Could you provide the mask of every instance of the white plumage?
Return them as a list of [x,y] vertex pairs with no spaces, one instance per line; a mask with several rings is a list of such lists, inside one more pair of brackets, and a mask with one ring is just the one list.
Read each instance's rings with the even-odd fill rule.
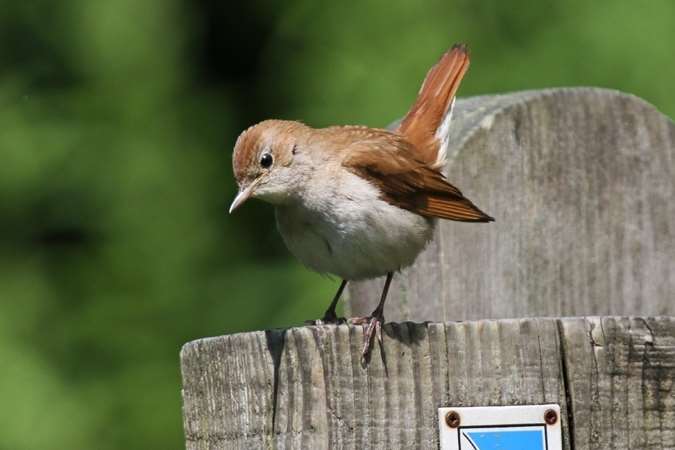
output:
[[348,171],[342,170],[334,183],[327,185],[319,181],[325,178],[321,171],[315,173],[315,180],[308,183],[302,201],[275,207],[278,228],[289,250],[304,264],[311,269],[321,273],[335,274],[344,279],[357,280],[378,277],[411,265],[432,237],[434,220],[402,209],[381,200],[377,188],[367,181]]

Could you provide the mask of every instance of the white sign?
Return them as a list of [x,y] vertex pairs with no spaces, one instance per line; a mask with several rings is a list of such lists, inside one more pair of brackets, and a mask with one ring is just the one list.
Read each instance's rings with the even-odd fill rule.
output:
[[480,407],[457,407],[439,408],[440,450],[562,450],[560,408],[555,404],[541,405]]

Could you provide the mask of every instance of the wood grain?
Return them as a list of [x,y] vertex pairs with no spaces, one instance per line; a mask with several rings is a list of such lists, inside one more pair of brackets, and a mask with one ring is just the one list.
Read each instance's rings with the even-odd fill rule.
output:
[[560,321],[568,394],[572,401],[570,410],[573,414],[572,433],[576,448],[601,449],[675,449],[675,330],[675,318],[669,317],[655,318],[624,318],[606,317],[587,319],[564,319]]
[[361,365],[362,327],[336,326],[296,328],[274,333],[271,338],[257,332],[197,341],[186,345],[182,353],[186,434],[189,448],[310,448],[314,449],[433,448],[438,445],[437,408],[444,405],[512,404],[535,402],[564,402],[557,328],[552,320],[509,321],[450,324],[390,324],[385,327],[384,339],[385,361],[377,350],[367,368]]
[[438,448],[437,407],[450,406],[507,405],[542,403],[560,403],[565,448],[588,449],[675,448],[675,318],[609,318],[492,320],[457,323],[391,323],[384,327],[384,362],[377,348],[367,368],[360,363],[363,328],[344,325],[296,328],[271,332],[256,332],[206,339],[186,344],[181,354],[183,378],[184,419],[188,449],[351,449]]
[[[458,100],[450,137],[448,179],[497,221],[490,224],[469,224],[441,221],[433,241],[413,266],[395,277],[384,313],[387,320],[437,321],[542,316],[625,315],[675,315],[675,140],[675,124],[656,109],[637,97],[614,91],[584,88],[524,92]],[[383,279],[350,284],[349,303],[352,315],[368,315],[378,302]]]

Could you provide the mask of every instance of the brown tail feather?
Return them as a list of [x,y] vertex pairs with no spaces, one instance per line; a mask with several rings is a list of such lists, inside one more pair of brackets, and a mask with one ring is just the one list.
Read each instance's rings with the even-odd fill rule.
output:
[[463,44],[456,44],[442,56],[438,63],[429,70],[420,90],[416,101],[398,127],[397,132],[404,135],[414,145],[418,152],[418,158],[422,161],[434,166],[438,162],[442,139],[436,134],[445,116],[451,106],[460,83],[469,66],[469,57],[467,47]]

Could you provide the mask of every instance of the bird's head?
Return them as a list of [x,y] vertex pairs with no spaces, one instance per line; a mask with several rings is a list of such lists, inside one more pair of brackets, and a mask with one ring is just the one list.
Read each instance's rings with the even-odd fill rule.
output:
[[287,201],[295,192],[300,181],[296,170],[293,170],[293,165],[300,141],[309,128],[301,123],[292,121],[268,120],[259,123],[242,132],[236,142],[233,154],[233,172],[239,188],[238,193],[230,207],[230,213],[250,198],[259,198],[273,204],[281,204]]

